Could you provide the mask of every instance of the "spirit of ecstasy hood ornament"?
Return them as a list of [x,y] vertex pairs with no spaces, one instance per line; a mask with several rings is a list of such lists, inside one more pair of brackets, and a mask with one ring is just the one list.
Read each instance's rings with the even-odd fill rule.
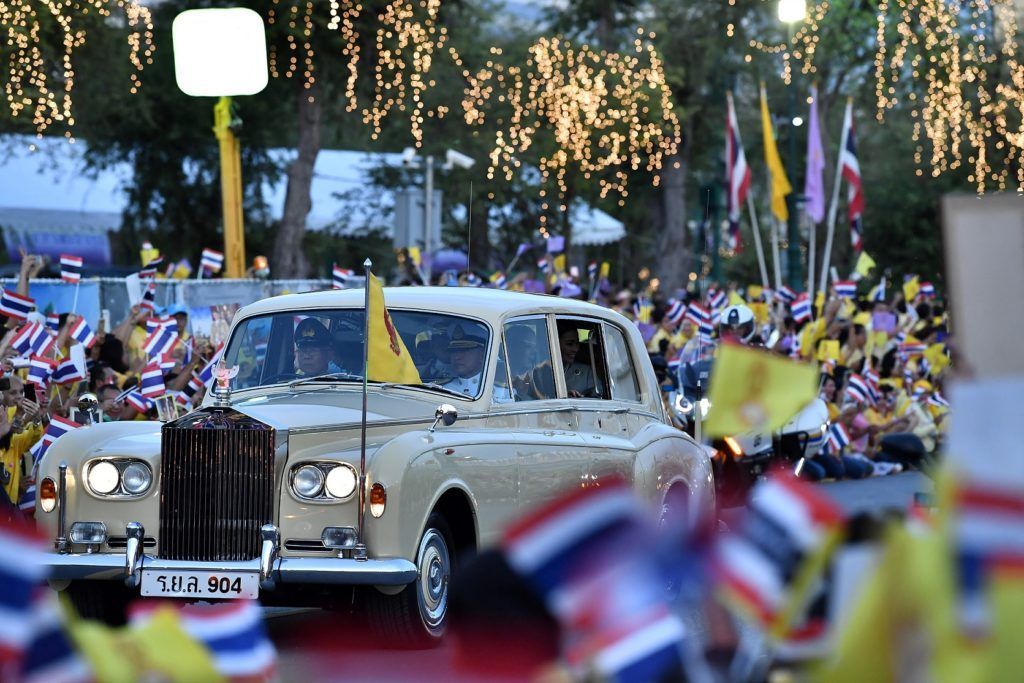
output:
[[239,369],[238,365],[229,367],[222,358],[215,369],[215,382],[214,391],[215,405],[222,406],[226,406],[230,404],[230,380],[237,376]]

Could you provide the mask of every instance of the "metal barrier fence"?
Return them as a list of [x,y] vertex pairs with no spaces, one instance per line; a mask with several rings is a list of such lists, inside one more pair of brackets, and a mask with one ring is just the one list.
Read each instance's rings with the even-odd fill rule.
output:
[[[156,293],[156,309],[178,304],[192,310],[235,304],[243,306],[261,299],[286,293],[295,293],[328,289],[333,285],[327,279],[281,280],[230,279],[190,280],[158,279]],[[93,278],[84,280],[78,285],[66,283],[57,279],[35,279],[30,282],[30,296],[35,300],[38,311],[59,313],[72,312],[85,317],[90,326],[96,329],[102,310],[107,310],[112,325],[117,325],[130,311],[130,300],[124,278]],[[14,290],[17,281],[9,278],[0,280],[4,288]]]

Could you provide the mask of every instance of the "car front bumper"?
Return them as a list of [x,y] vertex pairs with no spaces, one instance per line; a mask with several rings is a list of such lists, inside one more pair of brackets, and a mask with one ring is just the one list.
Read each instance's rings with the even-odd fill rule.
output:
[[110,580],[123,579],[130,586],[138,585],[142,570],[153,571],[194,570],[216,572],[259,572],[261,588],[271,589],[278,585],[323,584],[354,585],[403,586],[414,581],[418,574],[415,564],[403,558],[356,559],[339,557],[316,557],[312,558],[280,557],[278,553],[280,538],[276,528],[268,524],[263,530],[263,546],[260,558],[244,561],[194,561],[170,560],[144,554],[141,542],[144,532],[140,524],[132,523],[127,527],[128,543],[125,553],[89,553],[55,552],[47,554],[45,562],[50,580]]

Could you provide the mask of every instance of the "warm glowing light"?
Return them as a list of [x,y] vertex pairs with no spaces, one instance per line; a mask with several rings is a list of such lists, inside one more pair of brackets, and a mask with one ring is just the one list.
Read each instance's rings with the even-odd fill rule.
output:
[[785,23],[794,23],[804,21],[807,15],[807,5],[806,0],[779,0],[777,11],[779,20]]

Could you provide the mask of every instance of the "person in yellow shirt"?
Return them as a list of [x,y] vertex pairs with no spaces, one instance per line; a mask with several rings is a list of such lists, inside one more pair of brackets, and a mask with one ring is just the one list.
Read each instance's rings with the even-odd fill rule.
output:
[[17,375],[8,375],[0,379],[0,395],[2,399],[0,410],[0,485],[8,501],[15,506],[24,490],[31,475],[31,463],[22,462],[32,445],[42,437],[43,429],[39,422],[41,414],[39,405],[24,397],[24,383]]
[[691,319],[684,318],[677,333],[671,338],[671,344],[676,350],[681,350],[686,344],[696,333],[696,327]]

